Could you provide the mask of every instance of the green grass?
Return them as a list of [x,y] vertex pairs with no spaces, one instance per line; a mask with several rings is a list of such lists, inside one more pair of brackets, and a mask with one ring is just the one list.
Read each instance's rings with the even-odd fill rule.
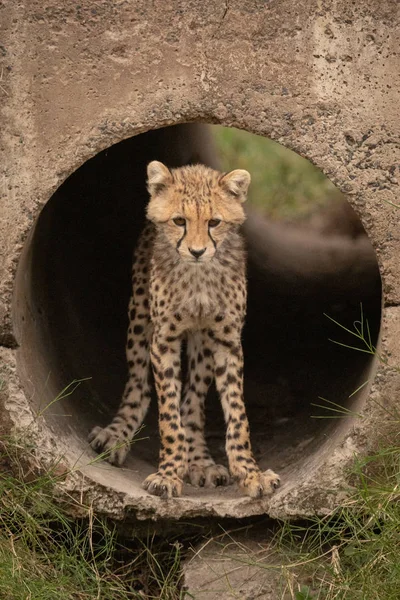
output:
[[[97,517],[89,507],[79,506],[80,514],[83,508],[87,518],[74,519],[54,501],[53,488],[60,476],[56,468],[47,470],[40,465],[23,440],[8,439],[1,442],[0,449],[0,600],[94,600],[117,600],[162,598],[166,600],[176,600],[180,598],[180,545],[163,538],[148,537],[144,540],[135,537],[127,542],[122,539],[115,526]],[[77,501],[71,499],[70,510]]]
[[220,159],[222,169],[227,171],[237,168],[242,168],[247,170],[251,173],[252,181],[249,192],[249,201],[262,209],[270,219],[295,220],[306,218],[319,208],[344,198],[342,194],[326,177],[321,171],[296,153],[269,139],[251,134],[243,130],[218,126],[213,126],[212,131]]
[[344,505],[327,518],[316,518],[300,526],[289,524],[283,525],[277,547],[286,552],[286,570],[295,569],[300,565],[307,566],[306,570],[312,583],[309,587],[309,600],[394,600],[399,598],[400,568],[400,446],[380,450],[375,454],[357,462],[354,468],[354,491]]

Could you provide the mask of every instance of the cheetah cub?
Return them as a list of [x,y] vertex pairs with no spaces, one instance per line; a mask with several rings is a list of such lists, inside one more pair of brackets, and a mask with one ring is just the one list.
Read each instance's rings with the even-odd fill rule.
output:
[[[89,435],[90,445],[98,452],[107,451],[109,463],[120,465],[124,462],[133,436],[145,417],[150,401],[149,375],[150,361],[152,366],[158,399],[161,446],[158,471],[146,478],[143,485],[150,493],[165,498],[181,495],[183,479],[197,486],[228,485],[231,474],[246,495],[256,498],[272,493],[280,483],[279,476],[270,470],[261,473],[252,454],[249,436],[249,427],[243,399],[243,360],[241,336],[246,306],[245,254],[243,241],[238,229],[245,218],[242,204],[245,200],[250,180],[248,171],[238,170],[223,174],[201,165],[189,166],[171,170],[158,161],[152,161],[147,170],[150,199],[147,210],[148,225],[144,229],[135,252],[132,274],[133,293],[129,305],[129,325],[126,350],[129,369],[129,376],[118,412],[106,428],[95,427]],[[204,404],[208,389],[214,378],[220,396],[227,428],[226,445],[230,475],[225,467],[216,464],[210,454],[204,435]],[[181,395],[181,343],[185,337],[187,342],[188,366],[187,379]]]

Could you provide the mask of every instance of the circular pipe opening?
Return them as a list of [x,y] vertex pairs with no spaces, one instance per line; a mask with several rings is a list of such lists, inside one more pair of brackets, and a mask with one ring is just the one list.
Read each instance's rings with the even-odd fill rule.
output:
[[[86,440],[91,427],[108,423],[120,401],[127,373],[125,349],[132,252],[143,223],[146,203],[145,166],[151,160],[158,159],[173,167],[199,161],[218,167],[207,125],[186,124],[148,132],[118,143],[89,160],[66,180],[44,207],[27,242],[20,262],[14,300],[16,329],[19,341],[19,370],[27,395],[43,415],[49,428],[65,443],[71,456],[90,463],[95,457]],[[287,485],[319,458],[328,438],[346,430],[346,419],[313,418],[333,415],[319,406],[326,400],[342,405],[345,411],[352,411],[363,401],[362,391],[352,395],[368,377],[372,357],[337,345],[329,340],[352,343],[343,330],[325,315],[350,329],[360,317],[360,305],[368,322],[373,344],[378,339],[381,305],[381,284],[375,254],[358,220],[349,208],[342,220],[349,220],[357,233],[322,235],[317,231],[269,221],[252,209],[244,229],[248,247],[248,314],[243,336],[245,363],[245,397],[255,454],[263,468],[269,467],[283,474]],[[108,466],[103,477],[115,489],[135,493],[144,478],[155,469],[158,457],[157,408],[153,397],[149,415],[123,469]],[[207,403],[207,436],[213,455],[224,463],[224,425],[218,399],[211,391]],[[197,497],[209,492],[186,487],[183,494]],[[80,385],[71,387],[54,402],[60,391],[79,379]],[[235,493],[217,489],[212,494]]]

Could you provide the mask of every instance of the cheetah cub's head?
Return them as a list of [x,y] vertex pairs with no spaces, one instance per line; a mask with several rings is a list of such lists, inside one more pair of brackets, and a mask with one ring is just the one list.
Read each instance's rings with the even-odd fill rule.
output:
[[148,165],[147,172],[148,178],[147,182],[150,199],[147,210],[147,216],[164,235],[164,239],[169,242],[184,261],[198,264],[210,261],[222,246],[232,230],[236,229],[245,219],[242,203],[246,200],[247,191],[250,183],[250,174],[244,170],[235,170],[225,174],[202,165],[187,166],[170,170],[162,162],[154,161]]

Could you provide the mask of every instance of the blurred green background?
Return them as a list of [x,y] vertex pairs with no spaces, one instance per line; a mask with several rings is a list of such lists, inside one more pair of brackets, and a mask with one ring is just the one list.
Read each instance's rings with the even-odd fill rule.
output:
[[262,209],[266,216],[273,220],[293,221],[304,220],[329,205],[338,203],[344,199],[343,195],[318,168],[294,152],[269,139],[249,133],[243,130],[218,126],[212,126],[212,131],[221,162],[221,168],[225,171],[241,168],[248,170],[251,174],[252,182],[249,192],[249,201],[253,204]]

